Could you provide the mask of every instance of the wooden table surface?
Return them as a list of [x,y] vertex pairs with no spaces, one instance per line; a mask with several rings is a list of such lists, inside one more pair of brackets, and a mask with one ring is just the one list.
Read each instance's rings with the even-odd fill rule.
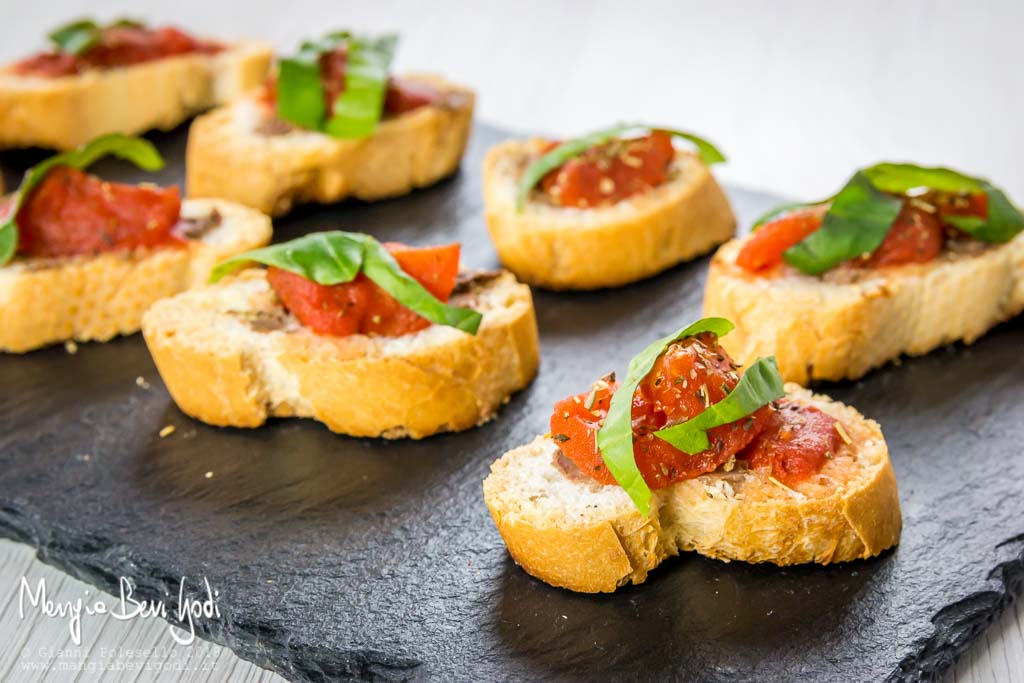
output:
[[[1020,202],[1024,196],[1024,168],[1017,156],[1024,147],[1024,98],[1018,30],[1024,23],[1024,3],[1009,0],[982,4],[911,0],[899,3],[877,0],[832,5],[806,0],[791,2],[733,2],[722,8],[694,0],[650,0],[646,2],[523,1],[486,4],[454,1],[369,3],[350,0],[248,0],[244,4],[198,0],[137,0],[130,4],[96,0],[50,0],[45,3],[4,3],[0,10],[0,63],[42,47],[41,36],[56,23],[88,14],[109,20],[131,5],[133,16],[176,24],[210,35],[262,38],[287,51],[300,39],[340,27],[402,33],[396,70],[433,70],[477,89],[479,118],[517,130],[573,134],[621,120],[640,120],[687,128],[709,136],[725,150],[730,162],[716,173],[726,182],[806,198],[825,196],[841,184],[855,167],[883,159],[947,165],[993,179]],[[177,646],[163,621],[84,617],[81,646],[72,644],[65,619],[19,614],[18,595],[23,576],[33,585],[44,577],[53,600],[77,600],[93,588],[35,560],[30,548],[0,540],[0,680],[273,681],[282,679],[234,656],[230,651],[201,641],[190,647]],[[1019,600],[978,641],[946,677],[956,681],[1024,681],[1024,610]]]

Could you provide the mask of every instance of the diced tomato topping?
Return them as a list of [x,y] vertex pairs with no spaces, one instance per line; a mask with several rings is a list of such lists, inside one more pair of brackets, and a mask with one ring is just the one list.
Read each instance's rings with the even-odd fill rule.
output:
[[744,245],[736,259],[737,265],[751,272],[761,272],[772,268],[782,263],[784,252],[817,230],[821,225],[823,217],[828,209],[828,205],[819,205],[796,210],[759,227]]
[[[380,336],[400,336],[418,331],[429,326],[430,322],[402,305],[361,273],[352,282],[329,286],[321,285],[289,271],[272,267],[267,270],[268,281],[284,305],[305,326],[317,333],[338,336],[365,334]],[[418,281],[439,300],[447,302],[455,286],[459,267],[460,246],[456,244],[418,248],[409,247],[398,243],[386,243],[385,247],[392,253],[402,270]]]
[[[710,333],[674,343],[659,357],[651,371],[639,386],[633,397],[632,408],[635,460],[640,471],[650,488],[659,488],[715,470],[748,444],[770,421],[773,409],[767,405],[746,418],[707,431],[711,448],[695,455],[686,454],[653,435],[667,425],[684,421],[697,415],[709,405],[721,401],[739,380],[735,364]],[[569,397],[556,404],[550,422],[551,435],[563,451],[582,471],[601,483],[616,483],[603,461],[596,444],[596,434],[606,416],[616,385],[608,382],[598,382],[590,392]]]
[[393,114],[399,114],[411,111],[417,108],[434,104],[442,100],[442,94],[435,88],[425,83],[405,80],[393,77],[389,79],[384,108],[386,112]]
[[118,26],[105,29],[98,44],[80,55],[52,52],[40,53],[14,64],[13,68],[16,73],[46,77],[58,77],[76,74],[91,69],[106,69],[136,64],[173,56],[192,53],[212,54],[222,50],[223,46],[213,42],[199,40],[174,27],[152,29],[135,26]]
[[871,268],[904,264],[929,262],[940,254],[944,245],[944,229],[935,214],[914,206],[908,201],[904,205],[882,243],[868,258],[858,260],[856,264]]
[[670,135],[662,131],[654,131],[649,135],[635,139],[617,140],[592,148],[548,173],[541,181],[541,188],[553,202],[561,206],[583,208],[611,204],[658,186],[667,180],[669,168],[675,154]]
[[40,257],[61,257],[184,243],[172,231],[180,216],[181,198],[177,187],[161,188],[107,182],[73,168],[61,166],[50,171],[43,180],[29,195],[19,211],[16,221],[19,233],[19,253]]
[[841,446],[841,437],[836,428],[837,420],[812,406],[800,405],[784,399],[777,404],[779,409],[773,412],[767,425],[737,457],[747,461],[752,468],[770,468],[773,476],[787,486],[792,486],[820,471],[828,459],[832,457]]

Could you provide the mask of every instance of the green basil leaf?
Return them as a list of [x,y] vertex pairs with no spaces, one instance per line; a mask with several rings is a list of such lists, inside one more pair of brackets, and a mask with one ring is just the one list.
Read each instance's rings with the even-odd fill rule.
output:
[[977,239],[991,243],[1005,243],[1021,232],[1024,227],[1024,216],[1003,192],[983,179],[980,183],[987,197],[988,212],[986,219],[975,222],[968,221],[972,217],[943,215],[943,220],[955,226]]
[[863,173],[868,177],[876,188],[884,192],[895,194],[903,194],[918,188],[927,188],[941,192],[958,193],[974,193],[983,191],[978,179],[972,178],[954,170],[941,167],[923,167],[912,164],[883,162],[864,169]]
[[332,285],[350,282],[361,272],[404,306],[433,323],[453,327],[471,334],[476,334],[483,316],[473,309],[451,306],[442,302],[435,297],[414,278],[405,273],[387,249],[372,237],[364,234],[338,231],[311,234],[288,242],[273,245],[241,254],[225,260],[213,269],[209,282],[216,282],[251,261],[287,270],[322,285]]
[[476,334],[482,320],[482,315],[477,311],[467,308],[450,306],[437,299],[414,278],[403,271],[391,253],[378,242],[370,239],[365,246],[363,269],[366,276],[402,304],[433,323],[452,327],[471,334]]
[[[387,89],[388,75],[398,39],[396,35],[387,35],[374,39],[357,36],[347,31],[335,31],[317,40],[303,42],[296,57],[280,59],[277,81],[277,113],[279,118],[307,129],[320,131],[337,138],[361,138],[372,134],[382,116]],[[328,120],[324,100],[324,88],[320,68],[320,56],[343,46],[346,50],[345,87],[333,104],[333,113]]]
[[362,267],[367,236],[361,234],[335,231],[308,234],[294,240],[249,251],[232,257],[218,264],[211,272],[210,282],[214,283],[248,263],[255,262],[289,271],[322,285],[332,285],[350,282],[357,276]]
[[24,201],[31,191],[40,184],[50,170],[58,166],[68,166],[79,169],[84,169],[104,156],[113,156],[124,159],[147,171],[156,171],[163,167],[165,161],[150,141],[141,138],[119,134],[108,134],[95,139],[76,149],[52,156],[26,171],[21,184],[14,194],[7,215],[0,224],[0,266],[5,265],[16,253],[18,241],[16,221],[17,215]]
[[396,35],[389,35],[373,40],[349,37],[345,75],[345,87],[335,100],[332,117],[326,122],[325,131],[336,138],[363,138],[373,133],[382,115],[387,88],[388,74],[398,39]]
[[667,442],[678,449],[692,455],[702,452],[710,448],[707,429],[732,423],[753,413],[773,401],[783,397],[785,393],[783,381],[778,371],[775,357],[758,358],[745,372],[736,387],[723,399],[707,408],[692,419],[655,432],[655,436]]
[[735,325],[723,318],[704,318],[667,336],[652,343],[630,361],[625,381],[619,386],[613,395],[607,416],[597,434],[597,443],[603,460],[615,480],[626,492],[643,515],[648,515],[651,492],[636,465],[633,447],[632,404],[634,394],[639,384],[650,372],[656,360],[670,344],[678,340],[705,332],[711,332],[721,337],[733,330]]
[[708,166],[725,162],[726,158],[720,150],[713,144],[709,141],[697,135],[684,131],[675,129],[659,127],[653,127],[652,130],[664,132],[676,137],[684,139],[694,144],[697,149],[697,154],[704,164]]
[[301,58],[284,58],[279,61],[277,84],[277,116],[281,119],[307,129],[318,130],[321,126],[325,115],[324,92],[318,59],[309,60]]
[[92,20],[82,19],[61,26],[49,33],[48,37],[59,52],[75,55],[82,55],[98,43],[102,33],[102,28]]
[[684,131],[660,127],[654,127],[641,124],[618,124],[610,128],[594,132],[562,143],[531,163],[522,174],[517,187],[516,210],[521,212],[525,206],[529,194],[545,175],[588,150],[621,136],[629,131],[639,129],[658,130],[688,140],[696,146],[699,158],[708,165],[725,161],[724,155],[710,142],[698,136]]
[[876,188],[885,192],[904,194],[916,188],[927,188],[935,191],[957,194],[976,194],[984,192],[988,200],[988,216],[984,219],[974,216],[961,216],[942,214],[943,221],[953,225],[977,239],[992,243],[1006,242],[1024,229],[1024,215],[1009,201],[1004,192],[983,179],[969,176],[949,168],[939,167],[924,167],[903,163],[880,163],[864,170]]
[[834,198],[822,221],[822,226],[803,240],[785,251],[783,255],[785,260],[804,274],[818,275],[827,271],[844,261],[873,252],[881,244],[901,209],[903,201],[879,191],[864,172],[858,171]]

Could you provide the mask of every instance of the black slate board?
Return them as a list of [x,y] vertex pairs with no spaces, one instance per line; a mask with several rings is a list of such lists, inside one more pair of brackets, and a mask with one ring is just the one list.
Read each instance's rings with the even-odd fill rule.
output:
[[[544,356],[539,378],[484,428],[414,443],[349,439],[310,421],[278,420],[256,431],[212,428],[189,420],[169,400],[139,336],[102,344],[83,344],[75,356],[58,347],[22,356],[0,356],[0,534],[35,546],[41,559],[111,592],[122,575],[134,579],[139,597],[162,599],[177,592],[179,577],[206,577],[219,592],[221,619],[200,621],[200,634],[292,679],[573,680],[925,680],[934,678],[986,627],[1019,589],[1024,575],[1024,462],[1019,449],[1024,439],[1024,319],[1001,326],[971,348],[953,347],[876,372],[861,382],[822,387],[883,424],[899,480],[905,524],[901,546],[875,560],[830,567],[780,568],[715,562],[692,554],[666,562],[645,585],[602,596],[577,595],[534,581],[511,562],[482,502],[480,484],[495,456],[545,430],[552,402],[609,370],[620,369],[647,341],[699,316],[706,260],[699,260],[632,287],[588,294],[535,294]],[[318,228],[347,228],[412,243],[463,241],[465,263],[482,267],[497,265],[481,216],[480,163],[485,148],[505,135],[480,125],[459,177],[408,197],[376,204],[303,209],[277,224],[279,240]],[[180,181],[185,130],[154,137],[170,158],[162,182]],[[731,191],[742,225],[774,201],[770,195]],[[37,153],[6,154],[8,176],[39,158]],[[99,170],[134,177],[111,162]],[[178,430],[163,440],[156,433],[167,423]],[[148,390],[136,386],[137,375],[152,383]]]

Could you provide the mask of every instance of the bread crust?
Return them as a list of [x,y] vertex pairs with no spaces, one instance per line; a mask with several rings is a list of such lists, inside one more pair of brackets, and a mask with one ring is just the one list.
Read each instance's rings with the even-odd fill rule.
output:
[[771,278],[751,274],[737,266],[734,261],[746,238],[732,241],[721,247],[711,260],[704,298],[704,315],[725,317],[737,325],[729,339],[731,353],[737,361],[746,364],[761,356],[775,355],[782,378],[803,384],[816,380],[854,379],[902,355],[921,355],[957,340],[970,344],[996,325],[1024,311],[1024,232],[1006,244],[988,247],[979,253],[946,253],[930,263],[897,266],[859,273],[857,281],[847,282],[805,276],[787,267]]
[[489,420],[510,395],[527,385],[536,373],[539,357],[537,328],[530,290],[505,272],[452,299],[455,304],[472,306],[483,313],[483,322],[476,336],[438,325],[400,338],[373,338],[361,335],[339,338],[316,334],[301,325],[282,308],[261,269],[251,269],[220,284],[157,303],[143,318],[143,335],[170,394],[185,414],[217,426],[258,427],[269,417],[313,417],[334,431],[354,436],[419,439],[439,432],[465,430]]
[[109,133],[139,134],[152,129],[170,130],[197,113],[231,100],[264,81],[272,55],[271,46],[259,43],[242,42],[229,45],[224,51],[213,55],[193,54],[175,56],[108,70],[91,70],[81,74],[56,78],[17,75],[8,68],[0,70],[0,148],[37,146],[62,150],[72,149],[98,136]]
[[17,258],[0,270],[0,351],[20,353],[61,341],[106,341],[119,334],[138,332],[144,311],[157,300],[205,283],[213,266],[224,258],[268,243],[272,233],[269,217],[250,209],[220,200],[186,200],[182,205],[182,216],[201,218],[215,210],[221,217],[221,224],[183,246],[171,246],[132,252],[110,252],[98,255],[59,259]]
[[601,486],[581,474],[573,481],[553,461],[558,447],[547,435],[506,454],[494,463],[483,486],[485,500],[511,555],[528,573],[550,584],[581,592],[611,592],[628,583],[640,584],[665,558],[690,550],[723,561],[767,562],[779,565],[845,562],[874,556],[898,543],[902,524],[896,482],[880,427],[851,408],[788,383],[786,392],[793,400],[814,405],[842,422],[853,443],[822,468],[823,484],[813,483],[790,490],[758,470],[718,471],[654,491],[649,517],[642,516],[619,486]]
[[654,190],[607,207],[584,209],[557,207],[538,200],[530,200],[521,213],[515,209],[517,181],[531,157],[539,153],[545,141],[537,139],[522,141],[507,141],[489,149],[484,164],[485,212],[490,235],[503,264],[528,284],[556,290],[582,290],[618,286],[642,279],[704,253],[733,236],[737,224],[727,198],[706,166],[693,154],[677,151],[670,180]]
[[414,189],[428,186],[456,172],[471,131],[474,102],[473,92],[431,75],[412,75],[405,79],[429,84],[445,94],[442,104],[421,107],[382,121],[372,136],[357,140],[342,140],[317,132],[295,129],[273,132],[259,132],[268,121],[265,109],[254,97],[245,98],[196,119],[191,128],[187,150],[187,187],[191,197],[215,196],[227,198],[279,217],[301,202],[333,203],[350,196],[365,200],[375,200],[405,194]]

